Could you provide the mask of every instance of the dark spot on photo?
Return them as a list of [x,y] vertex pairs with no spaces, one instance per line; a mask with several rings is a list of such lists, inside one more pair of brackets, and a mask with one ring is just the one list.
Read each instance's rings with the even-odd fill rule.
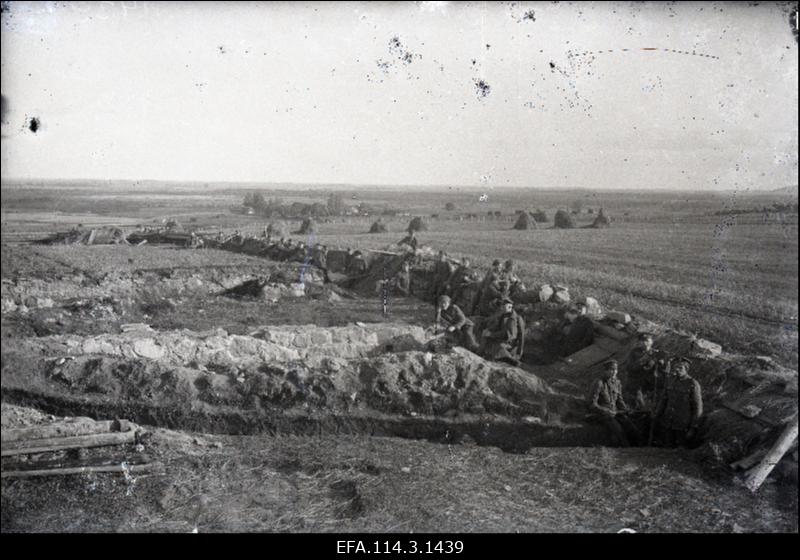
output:
[[36,117],[32,117],[29,122],[28,127],[31,132],[35,133],[39,130],[40,126],[40,122],[38,118]]

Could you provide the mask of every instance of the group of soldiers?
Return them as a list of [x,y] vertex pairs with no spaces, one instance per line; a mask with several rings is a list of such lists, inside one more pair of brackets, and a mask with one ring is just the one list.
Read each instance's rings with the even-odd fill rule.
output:
[[[445,332],[462,345],[488,358],[513,364],[519,365],[524,350],[525,332],[525,321],[515,310],[512,295],[521,282],[514,272],[514,262],[509,260],[502,264],[496,259],[481,280],[471,267],[469,258],[464,257],[458,267],[440,251],[434,271],[432,291],[436,308],[435,323],[438,327],[443,324]],[[477,317],[474,321],[467,316]],[[477,329],[479,336],[474,333]]]
[[[703,411],[702,391],[699,382],[689,375],[690,361],[683,357],[670,359],[665,354],[654,349],[652,334],[644,333],[639,336],[639,343],[625,363],[627,390],[623,389],[621,381],[618,376],[619,366],[617,360],[611,359],[604,363],[602,375],[594,383],[588,400],[592,419],[605,425],[614,444],[622,446],[652,444],[656,438],[663,446],[684,446],[692,444],[695,440]],[[633,407],[626,404],[625,394],[634,402]],[[646,440],[642,432],[643,425],[649,430]]]
[[[680,357],[671,359],[653,348],[653,335],[644,333],[623,365],[625,388],[619,377],[620,364],[614,359],[605,362],[601,376],[594,382],[588,400],[590,418],[604,425],[615,444],[620,446],[652,444],[654,440],[668,446],[689,444],[695,438],[703,408],[700,384],[689,375],[690,361]],[[514,297],[526,289],[515,272],[514,262],[495,260],[482,277],[471,265],[469,258],[465,257],[457,264],[440,250],[433,272],[433,284],[430,291],[436,307],[434,323],[453,342],[489,359],[520,365],[524,349],[526,324],[515,309]],[[564,358],[592,344],[594,340],[594,324],[588,316],[585,303],[578,302],[568,306],[552,340],[556,355]],[[274,241],[266,231],[267,245],[265,256],[275,259],[302,262],[319,268],[328,282],[327,247],[318,243],[313,246],[283,238]],[[415,233],[411,232],[397,244],[407,246],[410,250],[396,272],[378,283],[377,290],[403,296],[411,295],[411,265],[419,248]],[[361,251],[347,248],[344,273],[353,281],[365,277],[369,268]]]

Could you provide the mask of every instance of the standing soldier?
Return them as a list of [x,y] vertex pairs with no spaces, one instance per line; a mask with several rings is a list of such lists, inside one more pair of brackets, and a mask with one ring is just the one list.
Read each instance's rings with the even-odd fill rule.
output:
[[663,353],[653,349],[653,335],[649,333],[640,333],[638,346],[632,350],[626,364],[626,382],[628,393],[634,397],[636,406],[639,410],[654,410],[662,393],[667,373],[667,362]]
[[661,397],[654,416],[654,423],[661,428],[665,446],[683,446],[692,441],[696,434],[703,411],[702,396],[700,384],[689,375],[690,362],[685,358],[679,358],[672,363],[672,376],[668,381]]
[[397,274],[393,281],[393,287],[398,294],[402,296],[407,296],[411,295],[411,289],[410,266],[409,262],[406,260],[401,264],[401,269]]
[[319,244],[316,244],[312,257],[312,264],[321,270],[323,273],[325,284],[330,282],[327,265],[327,247]]
[[474,335],[472,321],[468,319],[457,305],[451,303],[450,296],[443,295],[438,298],[435,321],[437,327],[442,320],[447,324],[446,329],[447,333],[456,336],[460,344],[472,351],[477,353],[479,346]]
[[492,266],[487,272],[481,282],[472,313],[474,315],[478,314],[483,315],[482,311],[489,307],[492,302],[497,298],[503,295],[499,286],[499,281],[501,273],[500,261],[496,259],[492,262]]
[[[611,359],[604,363],[604,370],[600,379],[596,380],[593,386],[589,401],[589,407],[593,416],[606,426],[608,430],[614,445],[626,447],[630,445],[632,439],[638,440],[637,430],[627,417],[628,408],[623,398],[621,384],[617,376],[618,370],[618,361]],[[631,433],[631,439],[626,432]]]
[[482,333],[484,344],[483,352],[488,358],[510,363],[514,365],[519,365],[524,350],[525,328],[524,320],[513,310],[513,301],[509,298],[503,298],[502,303],[502,313],[496,316],[487,326]]
[[402,245],[404,244],[410,246],[415,252],[418,246],[418,241],[415,234],[415,230],[409,230],[408,235],[401,240],[397,245]]
[[367,269],[366,263],[360,250],[356,250],[353,254],[351,258],[346,272],[349,277],[361,277],[366,273]]
[[446,291],[448,281],[454,272],[455,269],[453,264],[448,258],[444,252],[440,250],[434,271],[434,304],[437,304],[439,296],[444,295]]

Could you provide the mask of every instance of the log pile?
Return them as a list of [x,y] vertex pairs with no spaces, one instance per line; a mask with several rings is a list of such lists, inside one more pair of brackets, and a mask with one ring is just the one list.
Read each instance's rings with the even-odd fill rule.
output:
[[[96,421],[88,419],[79,419],[71,422],[66,421],[37,426],[3,430],[1,443],[2,467],[1,478],[25,478],[41,476],[67,475],[91,472],[100,473],[104,472],[122,474],[128,477],[133,473],[148,472],[154,465],[148,457],[137,450],[142,448],[137,445],[134,451],[128,451],[130,447],[137,444],[140,434],[135,425],[126,420]],[[101,456],[89,454],[88,449],[115,447],[114,451],[123,451],[122,455],[110,456]]]

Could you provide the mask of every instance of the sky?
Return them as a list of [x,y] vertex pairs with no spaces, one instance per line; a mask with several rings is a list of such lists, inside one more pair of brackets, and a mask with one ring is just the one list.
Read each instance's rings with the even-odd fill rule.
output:
[[798,42],[791,23],[792,3],[660,2],[494,2],[317,3],[129,2],[3,2],[1,75],[3,102],[1,163],[3,178],[114,179],[280,183],[630,189],[770,190],[798,184]]

